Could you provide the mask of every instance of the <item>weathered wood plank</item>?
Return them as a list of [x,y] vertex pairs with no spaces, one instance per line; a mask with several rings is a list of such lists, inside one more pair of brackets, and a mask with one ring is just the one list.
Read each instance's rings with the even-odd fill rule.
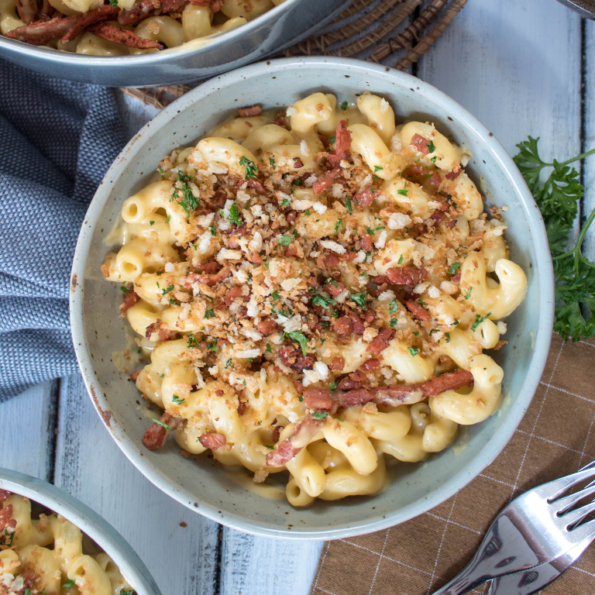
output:
[[224,541],[221,566],[221,593],[228,595],[261,595],[265,594],[284,595],[306,595],[309,591],[316,571],[323,541],[295,541],[258,537],[240,532],[232,529],[224,528]]
[[148,566],[164,595],[212,595],[217,574],[217,547],[219,526],[179,504],[164,494],[141,475],[118,448],[101,422],[86,392],[79,374],[63,379],[60,400],[58,441],[56,452],[55,484],[90,506],[118,529]]
[[20,395],[0,404],[0,426],[3,430],[0,434],[0,449],[1,457],[0,466],[27,474],[50,482],[53,472],[57,397],[59,381],[52,381],[32,387]]
[[[584,65],[583,76],[583,95],[584,99],[583,112],[583,150],[587,151],[595,148],[595,22],[586,19],[584,23],[583,54]],[[583,182],[585,189],[583,203],[583,215],[587,218],[595,206],[595,156],[591,156],[585,162],[583,173]],[[595,223],[587,233],[586,240],[584,246],[584,252],[590,259],[595,260]]]

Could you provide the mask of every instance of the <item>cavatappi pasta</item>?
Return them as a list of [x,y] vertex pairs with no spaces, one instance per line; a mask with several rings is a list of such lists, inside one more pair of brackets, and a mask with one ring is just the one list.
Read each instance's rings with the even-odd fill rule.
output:
[[33,519],[31,501],[23,496],[0,490],[0,595],[137,595],[128,584],[111,558],[105,553],[90,555],[83,552],[83,533],[64,517],[54,514],[39,514],[38,518]]
[[269,475],[288,470],[287,499],[295,506],[306,506],[316,499],[333,500],[352,495],[376,494],[385,486],[387,457],[414,464],[451,445],[460,426],[483,422],[500,407],[503,370],[484,350],[501,348],[506,327],[503,321],[524,299],[528,282],[522,269],[508,258],[504,224],[495,206],[485,212],[482,196],[464,170],[468,156],[430,123],[412,122],[396,125],[394,111],[385,99],[366,92],[353,104],[329,94],[316,93],[295,103],[283,114],[248,107],[251,116],[232,117],[208,133],[196,146],[175,151],[159,164],[159,179],[123,202],[123,246],[108,255],[102,269],[105,279],[122,284],[125,296],[121,309],[151,362],[131,375],[141,393],[164,412],[146,432],[143,442],[150,450],[162,447],[171,431],[185,456],[210,450],[221,464],[246,466],[260,483]]
[[221,34],[241,26],[263,14],[285,0],[0,0],[0,32],[7,37],[34,45],[41,45],[68,52],[100,56],[114,56],[155,52],[167,48],[175,48],[186,44],[203,45],[213,36]]

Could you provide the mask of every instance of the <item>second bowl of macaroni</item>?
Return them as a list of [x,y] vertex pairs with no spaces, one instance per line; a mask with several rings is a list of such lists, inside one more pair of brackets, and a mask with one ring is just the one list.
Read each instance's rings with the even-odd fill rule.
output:
[[[516,167],[492,135],[451,99],[409,75],[350,60],[315,58],[274,61],[248,67],[197,89],[153,120],[129,145],[109,171],[88,212],[75,255],[71,300],[72,325],[79,363],[97,409],[124,452],[146,476],[177,500],[213,519],[249,532],[298,538],[335,538],[372,531],[406,520],[436,506],[465,485],[499,454],[526,411],[545,364],[553,314],[552,276],[547,241],[538,211]],[[149,405],[139,406],[139,390]]]
[[29,593],[33,595],[49,593],[92,595],[161,595],[158,588],[146,567],[129,545],[107,522],[85,505],[48,483],[17,472],[0,469],[0,567],[0,583],[8,589],[6,593]]

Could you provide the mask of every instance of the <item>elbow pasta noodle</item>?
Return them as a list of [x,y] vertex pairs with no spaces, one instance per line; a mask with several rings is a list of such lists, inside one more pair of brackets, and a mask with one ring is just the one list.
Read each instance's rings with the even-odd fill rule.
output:
[[[213,37],[246,24],[282,3],[282,0],[205,0],[199,5],[186,0],[160,1],[148,2],[144,0],[112,0],[108,3],[103,0],[50,0],[42,6],[33,0],[0,0],[0,33],[10,38],[34,45],[42,45],[56,50],[98,56],[114,56],[152,53],[165,49],[183,47],[205,47]],[[74,17],[68,21],[57,22],[64,17]],[[98,23],[105,24],[98,29],[92,26]],[[85,17],[92,12],[95,19]]]
[[[316,501],[378,494],[387,484],[386,457],[414,464],[448,448],[456,438],[459,425],[480,424],[500,407],[503,371],[485,351],[502,348],[506,324],[497,321],[512,314],[525,297],[528,281],[522,269],[510,259],[503,231],[507,228],[496,206],[484,213],[482,196],[463,169],[468,156],[429,122],[398,123],[387,99],[365,92],[353,104],[328,93],[315,93],[296,102],[284,112],[251,107],[210,130],[196,145],[177,150],[158,164],[159,178],[123,202],[121,246],[107,255],[102,271],[107,280],[119,283],[125,295],[120,310],[138,336],[139,350],[151,359],[130,376],[156,413],[142,440],[150,451],[164,446],[171,432],[185,457],[210,451],[220,464],[248,468],[257,483],[287,470],[286,498],[293,506],[307,506]],[[197,10],[194,15],[206,28],[209,16]],[[82,561],[72,571],[96,566]],[[228,5],[230,16],[241,1]],[[71,572],[64,560],[62,572]]]
[[52,594],[73,595],[136,595],[134,591],[110,557],[104,553],[84,552],[83,547],[83,534],[77,527],[65,518],[54,513],[40,513],[36,519],[32,518],[31,501],[23,496],[0,490],[0,583],[7,593],[25,593],[29,595],[48,595]]

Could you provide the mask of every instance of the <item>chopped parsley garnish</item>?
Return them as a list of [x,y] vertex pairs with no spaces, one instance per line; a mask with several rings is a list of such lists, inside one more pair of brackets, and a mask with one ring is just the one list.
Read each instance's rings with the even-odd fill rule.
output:
[[162,295],[165,295],[173,290],[174,290],[174,285],[172,285],[167,288],[162,290]]
[[448,332],[445,333],[446,342],[449,343],[450,341],[450,333]]
[[270,344],[267,344],[266,349],[267,352],[272,352],[272,349]]
[[459,322],[456,318],[453,323],[453,326],[458,326],[459,324]]
[[172,400],[175,404],[182,404],[186,403],[186,399],[181,399],[176,395],[174,393]]
[[366,227],[366,231],[371,235],[374,236],[376,231],[387,229],[383,226],[380,225],[373,229],[369,227]]
[[392,300],[389,307],[389,313],[391,313],[391,314],[397,311],[398,307],[396,300]]
[[410,353],[413,357],[417,356],[420,350],[417,348],[410,347],[408,348]]
[[428,143],[426,143],[426,145],[429,151],[429,153],[431,153],[435,152],[436,148],[432,140]]
[[266,448],[270,450],[274,450],[275,446],[271,445],[266,445]]
[[336,223],[335,226],[335,232],[338,232],[341,227],[344,229],[345,229],[345,227],[342,219],[340,218],[339,218]]
[[284,198],[281,204],[282,207],[290,207],[290,203],[288,199]]
[[292,185],[300,187],[303,186],[303,181],[301,179],[297,178],[292,183]]
[[200,346],[198,342],[195,337],[191,334],[189,334],[188,337],[188,348],[200,348]]
[[316,411],[312,413],[312,417],[318,421],[320,421],[324,420],[328,417],[328,413],[325,412],[325,413],[318,411]]
[[465,300],[469,300],[471,296],[472,290],[474,288],[469,288],[469,289],[463,292],[463,296]]
[[322,307],[323,309],[330,310],[332,309],[331,305],[336,303],[334,299],[326,298],[319,294],[315,294],[312,298],[312,303],[313,305]]
[[153,226],[155,222],[154,221],[150,221],[150,225]]
[[349,102],[345,101],[341,103],[340,107],[342,111],[346,111],[348,107],[348,103]]
[[366,310],[366,295],[367,295],[366,291],[361,292],[363,293],[357,294],[350,294],[350,298],[356,303],[364,310]]
[[120,589],[119,595],[134,595],[134,592],[135,591],[126,589],[127,590],[122,589],[121,591]]
[[390,324],[391,327],[395,327],[397,325],[398,321],[397,319],[391,319]]
[[304,398],[303,400],[303,396],[299,396],[299,402],[303,402]]
[[243,220],[240,214],[239,209],[237,205],[234,201],[229,210],[229,214],[227,218],[229,221],[237,226],[241,226],[243,224]]
[[301,349],[304,356],[306,355],[306,348],[308,341],[307,337],[303,333],[299,331],[294,331],[286,334],[289,338],[296,342],[300,344]]
[[[71,588],[75,586],[75,581],[70,579],[64,583],[63,588]],[[158,420],[154,420],[152,421],[156,421]],[[162,422],[157,422],[160,423]]]
[[120,289],[123,293],[127,294],[131,291],[130,290],[129,288],[125,286],[121,286]]
[[455,275],[460,267],[461,265],[461,263],[456,262],[452,264],[448,272],[448,274],[453,275]]
[[157,419],[152,418],[154,419],[152,419],[153,422],[158,424],[165,428],[166,430],[171,431],[172,429],[168,424]]
[[276,169],[276,166],[274,156],[270,156],[269,159],[269,163],[273,169]]
[[297,234],[297,230],[294,230],[294,234],[292,235],[282,235],[281,237],[277,238],[277,242],[283,246],[288,247],[295,238]]
[[217,343],[218,345],[218,339],[216,339],[213,341],[208,343],[207,346],[208,350],[210,351],[217,352],[218,350]]
[[308,209],[307,208],[304,212],[305,215],[308,216],[310,215],[310,213]]
[[[158,167],[158,170],[160,174],[162,179],[165,179],[165,173],[163,168],[162,167]],[[117,6],[117,0],[110,0],[110,4],[114,5],[112,6]]]
[[214,318],[215,316],[215,314],[214,309],[210,309],[205,312],[205,318],[207,319]]
[[338,382],[334,382],[330,384],[329,389],[331,390],[335,390],[337,388],[338,384]]
[[190,186],[186,183],[189,181],[193,181],[193,178],[179,171],[178,176],[178,182],[182,183],[181,189],[183,193],[183,199],[180,204],[183,208],[187,216],[189,216],[198,208],[199,204],[199,199],[195,197]]
[[336,138],[337,137],[333,136],[329,139],[331,144],[335,144],[336,142]]
[[[438,156],[435,156],[431,158],[431,161],[434,163],[436,163],[437,157]],[[431,177],[430,175],[429,177]]]
[[491,314],[491,312],[490,312],[484,316],[483,317],[478,314],[476,315],[475,320],[471,327],[471,331],[475,331],[479,325],[485,321]]
[[374,166],[374,172],[382,171],[384,168],[380,166]]
[[276,289],[272,294],[273,301],[274,300],[278,300],[280,299],[280,295],[278,291]]
[[232,359],[230,358],[226,360],[225,369],[229,369],[230,366],[233,370],[234,369],[234,365]]
[[398,261],[398,264],[402,264],[404,259],[404,255],[402,254],[401,254]]
[[217,229],[215,225],[213,224],[209,226],[209,230],[210,230],[212,236],[215,237],[217,234]]
[[408,189],[399,189],[398,192],[398,194],[403,196],[408,197]]
[[351,197],[350,199],[349,196],[346,200],[346,207],[348,211],[349,214],[352,215],[353,210]]
[[170,305],[179,306],[180,304],[181,303],[177,300],[172,298],[168,300]]
[[239,162],[240,165],[245,167],[245,179],[257,179],[257,168],[254,162],[248,159],[244,156],[242,156]]

